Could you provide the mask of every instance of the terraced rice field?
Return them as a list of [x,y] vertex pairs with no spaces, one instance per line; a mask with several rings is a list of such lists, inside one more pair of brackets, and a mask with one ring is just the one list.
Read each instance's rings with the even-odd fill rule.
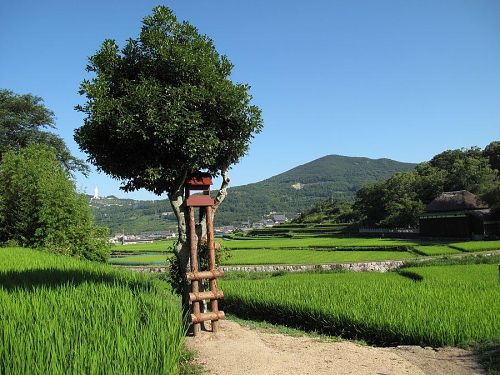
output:
[[292,249],[319,248],[330,249],[366,247],[383,249],[386,248],[392,248],[402,246],[411,246],[419,244],[413,241],[372,238],[343,238],[321,237],[312,237],[310,238],[286,238],[264,239],[254,239],[250,238],[246,240],[222,240],[221,245],[231,249]]
[[14,248],[0,248],[0,374],[165,374],[178,374],[185,331],[179,299],[171,293],[169,285],[144,274],[115,270],[108,266],[28,249]]
[[458,250],[468,252],[484,251],[491,250],[500,250],[500,241],[467,241],[469,242],[453,243],[449,245],[449,246]]
[[164,240],[162,241],[155,241],[151,243],[135,244],[119,245],[115,245],[111,248],[113,252],[119,252],[124,253],[128,252],[132,253],[149,252],[164,252],[171,251],[176,240]]
[[[420,256],[454,255],[463,253],[490,250],[500,248],[500,241],[475,241],[459,243],[437,243],[417,241],[371,238],[344,238],[322,237],[290,238],[262,238],[250,237],[246,239],[217,239],[221,245],[230,251],[231,257],[225,261],[223,265],[299,264],[320,264],[411,259]],[[121,253],[130,253],[130,256],[110,259],[110,263],[117,265],[137,266],[152,265],[163,265],[168,264],[167,259],[172,257],[172,253],[168,254],[162,254],[158,252],[172,251],[173,241],[161,241],[152,243],[132,245],[116,246],[112,249]],[[144,254],[148,252],[159,254]]]
[[448,255],[459,254],[462,252],[458,250],[450,247],[446,245],[418,245],[413,247],[416,253],[427,256],[444,255]]
[[415,258],[415,254],[407,252],[395,251],[326,251],[304,250],[288,250],[271,249],[267,250],[232,250],[230,258],[225,261],[224,265],[252,265],[275,264],[318,264],[341,263],[347,263],[371,261],[394,260],[399,260]]
[[111,258],[108,263],[116,265],[132,266],[155,265],[164,265],[168,264],[168,260],[174,257],[173,252],[168,254],[142,254]]
[[453,346],[500,339],[500,326],[497,321],[500,308],[500,291],[497,264],[466,265],[422,267],[406,269],[405,272],[414,278],[405,277],[397,273],[317,273],[287,274],[280,276],[264,276],[260,279],[221,279],[220,283],[225,295],[224,309],[241,317],[268,321],[350,338],[363,339],[370,343],[383,345],[405,344],[443,346],[449,345]]

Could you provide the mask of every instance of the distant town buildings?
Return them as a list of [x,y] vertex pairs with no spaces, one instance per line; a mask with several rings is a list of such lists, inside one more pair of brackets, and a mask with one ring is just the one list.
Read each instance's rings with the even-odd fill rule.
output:
[[[288,220],[285,215],[275,214],[256,222],[244,221],[236,225],[221,226],[214,228],[216,236],[224,236],[239,231],[246,232],[255,229],[270,227],[284,223]],[[176,231],[172,230],[168,230],[166,231],[157,231],[143,232],[139,235],[135,235],[117,234],[110,238],[108,242],[115,244],[133,244],[154,242],[154,240],[169,239],[173,239],[177,237]]]
[[[288,221],[285,215],[274,212],[270,212],[260,220],[253,222],[249,220],[239,222],[232,225],[221,226],[215,228],[215,234],[219,236],[227,235],[237,231],[246,232],[255,229],[270,227],[284,223]],[[168,239],[176,238],[177,234],[177,230],[167,230],[163,231],[150,231],[139,234],[131,234],[121,233],[113,235],[109,240],[110,243],[119,244],[134,244],[151,242],[155,240]],[[124,207],[128,210],[134,210],[139,203],[131,199],[119,199],[114,196],[100,197],[97,185],[94,190],[94,196],[89,196],[89,205],[99,212],[101,217],[107,217],[111,214],[105,209],[113,206]],[[166,220],[171,220],[175,219],[173,211],[159,211],[155,214]]]
[[165,231],[158,231],[144,232],[139,235],[133,235],[117,234],[109,239],[109,243],[114,244],[124,244],[122,245],[145,243],[150,243],[155,240],[170,239],[175,239],[177,236],[175,232],[171,230]]
[[271,213],[261,220],[260,221],[252,222],[248,220],[235,225],[216,227],[215,230],[216,235],[222,236],[230,234],[236,231],[240,231],[244,232],[249,231],[253,229],[259,229],[268,227],[272,227],[276,225],[282,224],[288,221],[285,215],[279,214]]
[[[263,219],[253,223],[248,220],[235,225],[227,225],[214,228],[216,236],[225,236],[237,231],[246,232],[253,229],[263,228],[267,228],[284,223],[288,220],[285,215],[272,215],[272,218]],[[167,230],[165,231],[144,232],[139,235],[116,234],[108,240],[109,242],[115,244],[121,244],[125,245],[152,242],[158,240],[177,238],[177,233],[173,230]]]

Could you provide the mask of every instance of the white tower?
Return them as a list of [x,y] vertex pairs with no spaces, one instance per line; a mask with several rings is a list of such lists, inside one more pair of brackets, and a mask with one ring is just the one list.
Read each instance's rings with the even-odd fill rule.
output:
[[97,185],[94,190],[94,194],[93,199],[99,199],[99,195],[98,188]]

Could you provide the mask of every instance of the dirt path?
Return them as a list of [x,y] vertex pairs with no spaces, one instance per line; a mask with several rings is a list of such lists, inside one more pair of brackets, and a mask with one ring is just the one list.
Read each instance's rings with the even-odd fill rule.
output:
[[409,346],[393,348],[378,348],[360,345],[348,341],[336,342],[328,342],[309,337],[294,337],[277,333],[269,333],[264,330],[245,327],[231,321],[221,321],[221,331],[215,335],[209,332],[203,332],[199,338],[190,337],[186,340],[188,348],[195,350],[198,354],[195,362],[203,366],[208,374],[226,375],[239,374],[265,375],[292,374],[404,374],[459,375],[484,373],[474,359],[470,352],[455,348],[434,349]]

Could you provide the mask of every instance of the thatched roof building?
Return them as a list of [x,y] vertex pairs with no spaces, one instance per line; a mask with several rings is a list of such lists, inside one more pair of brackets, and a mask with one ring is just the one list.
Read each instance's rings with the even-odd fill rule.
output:
[[426,212],[438,212],[461,211],[473,210],[482,209],[488,209],[487,204],[483,202],[475,195],[466,190],[457,191],[444,192],[439,196],[427,205]]
[[466,239],[475,238],[494,238],[500,235],[500,220],[493,217],[486,203],[482,201],[475,195],[465,190],[443,193],[427,205],[425,213],[420,216],[420,236],[427,237],[462,238]]

